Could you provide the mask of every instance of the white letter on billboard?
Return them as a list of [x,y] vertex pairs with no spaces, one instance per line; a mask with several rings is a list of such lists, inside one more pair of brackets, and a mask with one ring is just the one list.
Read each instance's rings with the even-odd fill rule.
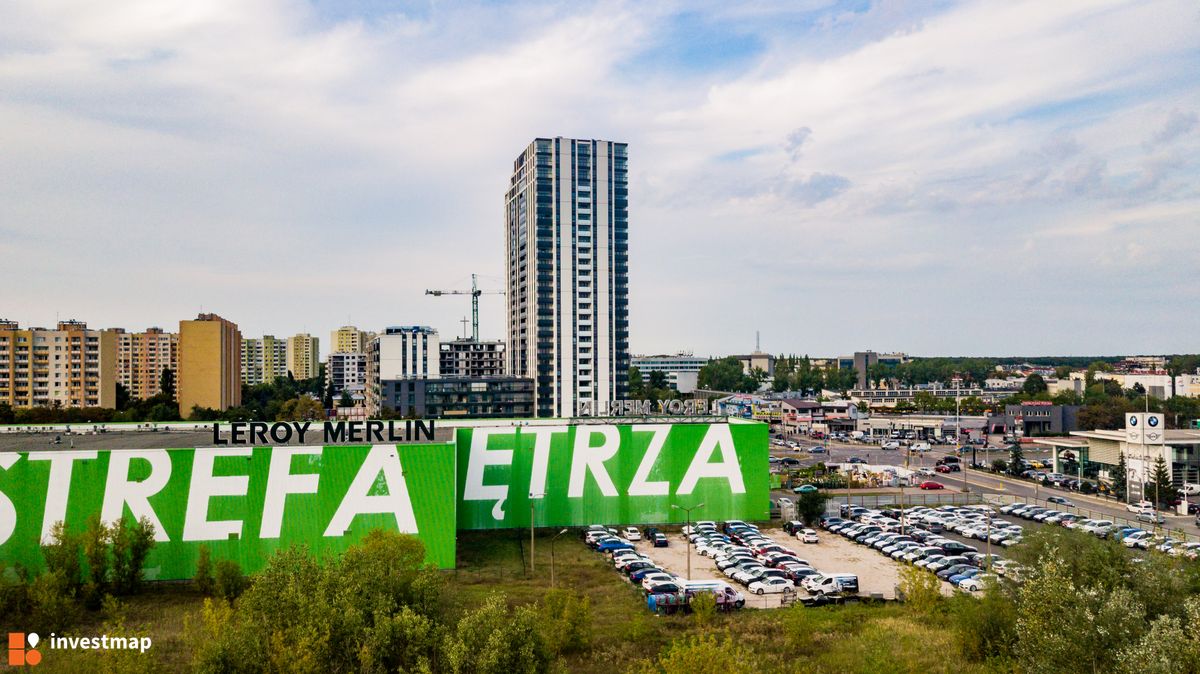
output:
[[649,444],[627,493],[632,496],[646,496],[669,495],[670,485],[668,481],[647,482],[649,475],[657,460],[668,436],[671,426],[666,423],[632,427],[638,432],[654,432]]
[[322,455],[322,447],[274,447],[272,451],[264,502],[262,523],[259,538],[278,538],[280,535],[286,499],[288,494],[312,494],[318,492],[319,475],[315,473],[299,474],[291,474],[292,457],[299,455]]
[[[169,538],[147,499],[163,489],[169,480],[172,469],[170,456],[165,449],[147,450],[116,450],[109,453],[109,463],[101,513],[101,520],[110,523],[118,521],[124,512],[126,504],[135,519],[149,518],[155,529],[155,541],[168,542]],[[130,481],[128,477],[130,463],[134,459],[141,459],[149,462],[151,471],[144,481]]]
[[[620,437],[618,429],[613,425],[604,425],[592,426],[582,425],[576,427],[576,435],[571,467],[568,496],[574,498],[581,498],[584,494],[584,486],[587,470],[592,473],[603,495],[608,496],[617,496],[617,491],[604,466],[604,462],[614,457],[618,452],[620,445]],[[598,447],[592,447],[590,441],[593,434],[604,435],[604,443]]]
[[[353,520],[358,514],[394,513],[399,533],[417,533],[418,530],[396,445],[373,445],[324,533],[326,537],[341,537],[348,531]],[[387,494],[369,495],[382,471]]]
[[515,431],[476,428],[472,430],[470,450],[463,494],[463,501],[495,501],[491,514],[496,521],[504,519],[503,504],[507,497],[509,485],[485,485],[483,481],[487,465],[511,465],[513,460],[513,450],[489,450],[487,446],[490,435],[515,435]]
[[[683,495],[691,494],[700,478],[727,478],[732,493],[745,493],[745,488],[729,424],[712,424],[704,438],[676,493]],[[721,449],[721,463],[708,463],[717,447]]]
[[[17,516],[16,509],[9,497],[0,491],[0,544],[5,544],[15,531]],[[8,471],[20,458],[20,454],[13,452],[0,453],[0,467]]]
[[76,459],[96,459],[99,454],[95,451],[57,451],[53,452],[36,452],[26,455],[29,461],[50,461],[50,473],[47,488],[41,538],[44,544],[51,543],[50,535],[53,525],[59,521],[65,521],[66,517],[73,464]]
[[548,472],[548,460],[554,433],[566,433],[569,429],[565,426],[538,426],[524,429],[524,432],[535,434],[535,441],[532,460],[529,494],[546,494],[546,480]]
[[194,450],[191,480],[187,502],[183,537],[184,541],[223,540],[234,534],[241,536],[243,525],[242,520],[208,520],[209,503],[211,498],[221,496],[245,496],[248,489],[249,475],[213,476],[215,457],[252,457],[253,448],[222,449],[207,448]]

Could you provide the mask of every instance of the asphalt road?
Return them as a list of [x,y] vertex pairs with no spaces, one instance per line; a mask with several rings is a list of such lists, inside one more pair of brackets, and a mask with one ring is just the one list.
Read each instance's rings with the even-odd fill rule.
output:
[[[994,495],[1004,495],[1020,501],[1042,500],[1051,495],[1063,496],[1075,504],[1075,509],[1047,504],[1058,509],[1079,513],[1085,517],[1119,520],[1131,520],[1135,517],[1125,509],[1125,504],[1111,499],[1042,486],[1030,481],[1004,477],[983,471],[969,470],[938,475],[935,479],[953,491],[968,491]],[[909,468],[933,467],[937,460],[952,453],[950,446],[936,446],[922,456],[907,457],[904,450],[882,450],[879,445],[831,442],[826,445],[828,454],[814,454],[786,449],[771,445],[771,456],[799,458],[802,465],[812,465],[823,461],[829,463],[843,463],[851,457],[859,457],[874,465],[889,465],[904,466],[907,459]],[[1163,513],[1166,519],[1165,528],[1182,530],[1200,538],[1200,529],[1195,524],[1194,517]],[[986,465],[997,458],[1008,459],[1008,450],[988,450],[976,447],[974,459]],[[1044,460],[1048,465],[1051,454],[1049,450],[1037,450],[1023,446],[1022,454],[1026,460]],[[811,447],[819,443],[805,437],[800,443],[803,448]],[[972,450],[968,448],[962,460],[968,464],[972,461]],[[1000,437],[995,435],[989,440],[992,445],[999,445]],[[1151,524],[1136,524],[1149,529]]]

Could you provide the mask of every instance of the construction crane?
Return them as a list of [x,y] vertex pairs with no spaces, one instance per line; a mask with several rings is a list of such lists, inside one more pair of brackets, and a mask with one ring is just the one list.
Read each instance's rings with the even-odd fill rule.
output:
[[433,296],[458,295],[470,295],[472,300],[472,330],[473,340],[479,342],[479,313],[478,304],[480,295],[489,294],[505,295],[507,291],[499,290],[479,290],[477,283],[477,274],[471,274],[472,285],[470,290],[435,290],[427,289],[424,294]]

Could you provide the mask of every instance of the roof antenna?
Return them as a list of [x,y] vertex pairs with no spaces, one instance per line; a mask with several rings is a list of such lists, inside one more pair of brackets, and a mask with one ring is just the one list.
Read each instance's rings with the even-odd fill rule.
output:
[[756,343],[755,352],[761,352],[761,346],[760,331],[756,330]]

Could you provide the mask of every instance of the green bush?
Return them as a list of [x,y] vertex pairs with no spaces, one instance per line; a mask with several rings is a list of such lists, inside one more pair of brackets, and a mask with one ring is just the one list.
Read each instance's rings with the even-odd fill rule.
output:
[[714,634],[704,634],[676,640],[660,653],[656,662],[644,662],[639,671],[646,674],[757,674],[760,670],[751,651],[744,646],[734,642],[729,636],[720,642]]
[[193,581],[195,588],[205,596],[212,596],[215,591],[215,583],[212,566],[210,549],[205,545],[201,545],[199,548],[196,572]]
[[707,592],[701,592],[694,595],[689,602],[689,606],[697,624],[702,626],[706,625],[712,621],[716,614],[717,609],[715,596]]
[[437,657],[437,625],[427,617],[404,606],[395,615],[376,615],[371,628],[366,631],[358,653],[359,671],[369,674],[383,674],[389,672],[430,672]]
[[143,569],[147,557],[155,544],[155,529],[148,516],[136,521],[126,513],[109,531],[112,542],[112,571],[114,591],[119,595],[135,594],[141,590]]
[[100,608],[108,592],[111,566],[110,535],[109,527],[100,519],[99,515],[94,515],[89,518],[86,530],[83,535],[83,550],[87,562],[88,580],[84,588],[84,603],[89,609],[96,610]]
[[28,595],[30,610],[29,624],[25,626],[28,631],[34,631],[45,634],[66,629],[78,620],[79,610],[68,580],[60,570],[41,574],[29,586]]
[[555,589],[548,592],[538,605],[539,619],[539,630],[550,651],[554,655],[583,652],[589,649],[591,644],[591,602],[589,598],[559,589]]
[[47,570],[53,572],[61,572],[73,596],[77,594],[83,583],[83,571],[81,555],[82,536],[70,534],[63,521],[58,521],[52,526],[49,542],[44,542],[41,547]]
[[231,603],[242,595],[248,586],[248,582],[239,564],[235,560],[223,559],[216,564],[215,585],[216,594]]

